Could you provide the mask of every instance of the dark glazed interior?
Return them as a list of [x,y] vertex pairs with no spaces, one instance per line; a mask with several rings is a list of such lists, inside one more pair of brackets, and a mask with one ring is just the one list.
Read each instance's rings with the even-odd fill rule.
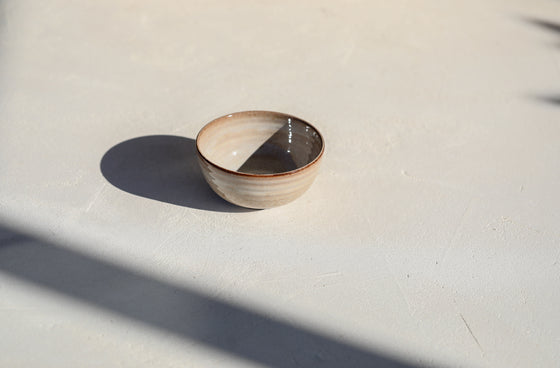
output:
[[278,131],[267,140],[239,167],[238,172],[250,174],[275,174],[292,171],[300,168],[310,163],[320,155],[323,143],[321,137],[315,129],[307,124],[294,118],[288,118],[288,122],[281,127]]

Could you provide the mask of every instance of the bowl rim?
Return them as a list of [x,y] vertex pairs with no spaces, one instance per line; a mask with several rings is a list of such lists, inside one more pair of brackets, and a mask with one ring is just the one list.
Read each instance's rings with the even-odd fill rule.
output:
[[[286,176],[295,174],[315,165],[321,158],[325,150],[325,141],[323,136],[316,127],[305,120],[290,114],[280,112],[264,110],[248,110],[246,111],[241,111],[228,114],[219,117],[212,120],[203,126],[197,135],[196,140],[196,147],[199,157],[212,166],[218,169],[237,176],[259,178],[266,178]],[[213,162],[203,155],[199,146],[201,134],[212,125],[221,120],[235,116],[250,115],[263,115],[266,114],[271,114],[296,119],[312,128],[318,135],[321,141],[321,149],[318,155],[311,161],[302,167],[292,170],[283,172],[268,174],[258,174],[246,173],[227,169]]]

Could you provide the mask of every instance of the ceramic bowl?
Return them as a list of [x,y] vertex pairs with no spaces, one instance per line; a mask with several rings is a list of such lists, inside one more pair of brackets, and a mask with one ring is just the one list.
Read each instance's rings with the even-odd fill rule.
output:
[[197,137],[196,143],[199,161],[204,177],[212,189],[225,200],[243,207],[261,209],[283,205],[296,199],[308,189],[316,177],[324,150],[324,141],[319,131],[310,124],[299,118],[278,112],[258,111],[245,111],[231,114],[215,119],[202,128]]

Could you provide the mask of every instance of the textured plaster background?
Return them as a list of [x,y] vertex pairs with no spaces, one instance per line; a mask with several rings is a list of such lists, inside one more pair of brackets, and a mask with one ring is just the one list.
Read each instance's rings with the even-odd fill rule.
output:
[[[366,366],[555,367],[560,358],[560,2],[554,0],[390,1],[61,1],[2,0],[0,10],[0,367],[127,367]],[[192,139],[207,121],[230,112],[251,109],[277,110],[299,116],[320,128],[328,148],[322,170],[309,192],[290,205],[266,211],[238,211],[209,192],[194,162]],[[134,138],[147,137],[146,146],[129,145],[110,160],[110,173],[102,172],[102,161],[113,147]],[[168,135],[174,146],[149,147],[155,135]],[[113,185],[106,175],[117,177],[122,187]]]

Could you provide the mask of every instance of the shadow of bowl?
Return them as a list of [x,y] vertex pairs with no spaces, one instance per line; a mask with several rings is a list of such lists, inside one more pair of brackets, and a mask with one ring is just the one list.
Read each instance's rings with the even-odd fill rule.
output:
[[171,204],[210,211],[225,212],[247,212],[252,210],[236,206],[225,201],[212,191],[205,181],[199,167],[195,140],[183,137],[167,135],[153,135],[135,138],[122,142],[114,146],[105,153],[100,164],[100,168],[103,175],[111,184],[120,189],[131,194]]

